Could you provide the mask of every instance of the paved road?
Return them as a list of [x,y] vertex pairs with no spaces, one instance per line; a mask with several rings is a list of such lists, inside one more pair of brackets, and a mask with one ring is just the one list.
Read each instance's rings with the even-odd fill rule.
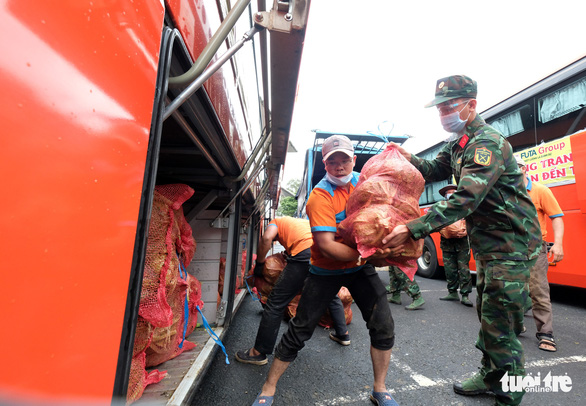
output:
[[[455,394],[452,389],[453,382],[471,376],[479,367],[480,353],[474,346],[479,326],[475,308],[468,308],[456,302],[439,302],[439,297],[446,294],[445,281],[416,278],[427,302],[422,310],[408,311],[401,306],[390,304],[396,324],[396,341],[387,378],[387,386],[401,405],[494,405],[494,398],[490,396],[465,397]],[[274,405],[317,405],[370,405],[368,395],[371,390],[372,380],[368,334],[358,309],[353,305],[354,320],[349,326],[352,342],[349,347],[342,347],[328,338],[329,331],[319,328],[283,376],[279,384]],[[525,395],[523,404],[545,404],[549,406],[586,405],[586,389],[581,384],[586,374],[586,304],[583,299],[584,289],[553,288],[554,326],[559,349],[555,354],[537,350],[534,320],[530,315],[526,317],[527,332],[521,338],[525,351],[527,372],[544,380],[549,372],[552,376],[567,376],[573,381],[570,392],[529,393]],[[261,314],[260,304],[251,300],[250,295],[244,301],[224,340],[230,357],[230,365],[225,365],[223,353],[217,353],[195,396],[193,405],[250,405],[259,391],[268,371],[268,366],[254,366],[241,364],[234,359],[235,351],[252,346]],[[403,292],[403,306],[411,301]],[[380,272],[381,279],[388,282],[388,275]],[[286,322],[282,323],[281,334],[286,330]],[[475,301],[476,296],[474,291],[470,298]]]

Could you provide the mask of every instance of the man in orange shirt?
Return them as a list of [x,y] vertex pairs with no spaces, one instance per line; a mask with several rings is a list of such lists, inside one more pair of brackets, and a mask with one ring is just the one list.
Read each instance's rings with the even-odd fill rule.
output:
[[[342,243],[342,239],[337,232],[337,226],[345,217],[346,203],[358,180],[359,173],[353,171],[356,159],[351,141],[346,136],[334,135],[324,141],[322,148],[322,155],[327,175],[315,186],[310,195],[306,207],[313,235],[313,244],[311,248],[310,274],[306,280],[299,303],[296,315],[289,323],[288,331],[283,335],[275,351],[275,357],[261,392],[257,397],[253,405],[271,405],[278,381],[289,365],[310,338],[321,316],[332,299],[342,286],[346,286],[360,310],[368,328],[371,342],[370,351],[374,375],[373,391],[370,395],[371,401],[377,405],[398,406],[386,388],[385,381],[394,342],[394,323],[386,297],[386,290],[374,267],[361,258],[358,251]],[[399,255],[405,249],[401,246],[379,258]],[[380,259],[374,256],[368,259]]]
[[[563,259],[563,237],[564,231],[563,212],[553,194],[549,188],[541,184],[532,182],[527,175],[527,168],[525,163],[520,157],[516,156],[517,163],[524,176],[524,182],[528,193],[536,208],[542,234],[542,247],[536,263],[530,270],[529,292],[532,303],[532,311],[537,329],[536,337],[539,341],[539,349],[551,352],[557,351],[556,345],[553,334],[553,319],[549,283],[547,277],[549,261],[558,262]],[[547,234],[546,223],[546,215],[551,219],[554,233],[554,243],[548,253],[545,239]]]
[[[258,329],[254,346],[250,349],[237,351],[235,357],[239,362],[257,365],[264,365],[268,363],[267,354],[271,354],[275,345],[284,312],[288,304],[301,290],[309,271],[310,248],[313,242],[309,221],[305,219],[286,217],[273,219],[266,228],[257,249],[257,257],[254,272],[255,276],[261,277],[265,262],[265,258],[275,240],[283,246],[287,255],[287,265],[281,273],[267,300]],[[346,323],[343,305],[339,297],[335,296],[329,305],[330,314],[332,318],[335,332],[330,332],[330,338],[342,345],[347,346],[351,343]]]

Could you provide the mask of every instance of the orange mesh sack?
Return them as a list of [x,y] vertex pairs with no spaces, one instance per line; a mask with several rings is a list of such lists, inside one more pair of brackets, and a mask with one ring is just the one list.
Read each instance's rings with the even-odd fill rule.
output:
[[[363,167],[356,188],[349,197],[346,208],[346,218],[339,225],[338,229],[346,244],[356,248],[360,253],[362,257],[368,257],[375,253],[376,249],[382,247],[382,239],[389,234],[395,226],[403,224],[420,216],[420,211],[418,201],[424,189],[424,179],[418,170],[402,156],[400,152],[390,143],[382,153],[369,159]],[[405,251],[401,256],[386,259],[389,265],[397,265],[412,280],[417,268],[416,260],[422,254],[423,240],[415,241],[410,239],[406,242]]]
[[159,382],[167,375],[167,371],[162,371],[154,370],[148,373],[145,368],[145,354],[143,350],[131,359],[131,367],[129,377],[129,381],[126,404],[128,405],[139,399],[142,395],[146,386]]
[[[155,366],[175,357],[185,351],[194,348],[195,344],[186,340],[183,341],[183,334],[185,318],[184,309],[185,297],[188,285],[181,279],[177,279],[177,283],[174,286],[173,290],[169,292],[168,296],[169,302],[173,312],[173,321],[171,325],[167,327],[158,327],[154,329],[152,341],[146,351],[146,367]],[[179,348],[182,341],[183,345]],[[191,317],[197,317],[196,314]]]
[[264,277],[271,285],[275,285],[281,273],[284,269],[287,263],[283,254],[282,253],[278,253],[273,255],[269,256],[265,259],[265,266],[263,272]]
[[219,267],[219,271],[218,292],[221,297],[223,295],[223,291],[225,275],[226,262],[226,258],[222,257],[220,259]]
[[448,239],[455,238],[463,238],[458,234],[463,231],[465,236],[466,229],[466,225],[465,220],[461,219],[452,224],[449,225],[443,228],[439,231],[441,236]]
[[180,184],[156,186],[154,194],[149,231],[139,311],[139,315],[156,327],[166,327],[172,324],[173,315],[166,296],[166,292],[171,290],[177,274],[168,272],[170,268],[178,268],[178,253],[182,258],[185,265],[189,264],[194,254],[196,245],[192,235],[191,228],[184,218],[181,206],[194,192],[189,186]]
[[260,300],[262,304],[266,304],[269,295],[274,285],[273,285],[266,281],[266,279],[259,277],[255,277],[254,280],[254,287],[260,295]]

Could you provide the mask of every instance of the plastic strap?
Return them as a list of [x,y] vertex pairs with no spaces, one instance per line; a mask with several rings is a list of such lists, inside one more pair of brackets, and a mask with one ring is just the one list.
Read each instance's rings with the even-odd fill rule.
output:
[[219,338],[209,325],[200,308],[198,304],[197,308],[202,318],[203,323],[204,327],[207,331],[210,336],[216,343],[216,344],[220,346],[225,355],[226,359],[225,358],[226,364],[230,364],[227,353],[225,347]]
[[244,279],[247,289],[253,299],[253,300],[260,301],[260,298],[256,296],[255,296],[250,287],[247,281],[249,279],[254,277],[254,275],[250,275]]
[[[182,340],[178,347],[178,348],[182,348],[184,343],[188,324],[189,318],[188,294],[188,290],[186,290],[184,308],[184,326]],[[179,269],[181,278],[185,280],[187,283],[187,272],[182,263],[181,259],[177,253],[179,261],[180,268],[179,266]],[[184,278],[183,273],[182,271],[186,272],[185,273],[185,277]]]

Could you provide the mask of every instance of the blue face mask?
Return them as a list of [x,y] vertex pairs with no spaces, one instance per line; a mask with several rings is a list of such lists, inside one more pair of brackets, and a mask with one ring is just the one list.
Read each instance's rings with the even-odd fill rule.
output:
[[452,133],[460,133],[465,127],[469,116],[469,114],[465,121],[460,118],[460,111],[455,111],[455,112],[445,115],[440,116],[441,123],[445,131]]
[[351,173],[345,176],[339,178],[331,175],[330,174],[326,172],[326,179],[331,183],[337,186],[344,186],[349,183],[352,179],[353,174]]

